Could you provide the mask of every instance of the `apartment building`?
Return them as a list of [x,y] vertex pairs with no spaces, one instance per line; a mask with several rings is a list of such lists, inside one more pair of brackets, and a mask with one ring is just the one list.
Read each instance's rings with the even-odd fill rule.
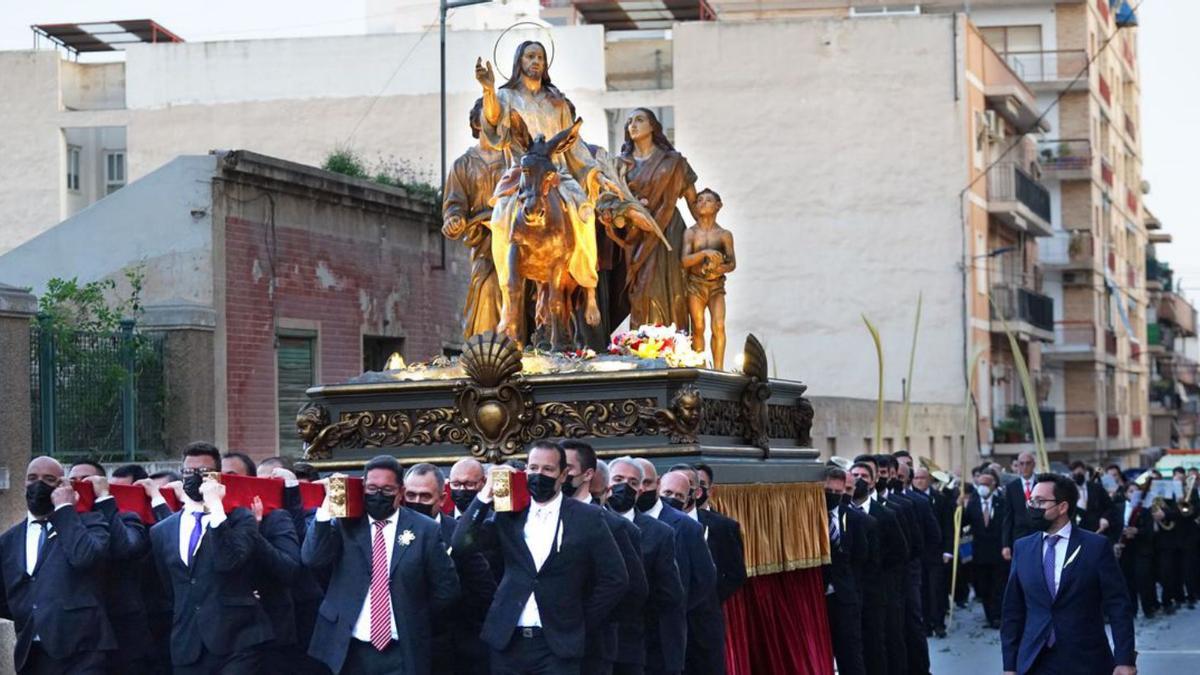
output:
[[1144,219],[1149,235],[1145,273],[1145,284],[1148,296],[1147,323],[1147,347],[1150,375],[1149,397],[1151,422],[1151,447],[1158,449],[1197,448],[1197,422],[1200,410],[1200,383],[1197,378],[1197,321],[1195,306],[1184,297],[1170,265],[1158,257],[1158,247],[1171,243],[1171,235],[1163,231],[1162,223],[1148,210],[1144,210]]

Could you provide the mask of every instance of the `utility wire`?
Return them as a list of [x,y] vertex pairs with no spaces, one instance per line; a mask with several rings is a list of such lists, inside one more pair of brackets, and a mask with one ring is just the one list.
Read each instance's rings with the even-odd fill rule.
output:
[[[1035,131],[1051,110],[1057,107],[1066,94],[1072,90],[1076,83],[1090,71],[1093,64],[1115,39],[1120,32],[1119,26],[1105,40],[1070,82],[1039,115],[1031,125],[1018,136]],[[1020,146],[1020,142],[1014,142],[989,164],[963,188],[960,194],[964,194],[969,190],[995,166],[1011,152]],[[1139,0],[1136,6],[1132,8],[1131,14],[1135,14],[1145,0]]]

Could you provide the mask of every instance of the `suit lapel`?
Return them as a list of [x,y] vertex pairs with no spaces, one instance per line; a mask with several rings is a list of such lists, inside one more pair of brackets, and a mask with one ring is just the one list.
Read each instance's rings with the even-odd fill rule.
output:
[[28,527],[29,527],[28,518],[21,524],[19,535],[19,569],[26,573],[27,567],[28,551],[27,547]]
[[537,568],[524,537],[524,526],[533,505],[521,512],[519,516],[503,517],[497,516],[496,521],[498,525],[508,529],[508,538],[513,544],[517,551],[520,561],[528,570],[532,574],[536,575]]
[[1032,555],[1028,556],[1036,578],[1036,585],[1044,596],[1049,598],[1049,604],[1053,604],[1054,596],[1052,596],[1044,574],[1044,557],[1045,549],[1043,536],[1033,537],[1030,541],[1030,546]]
[[1064,597],[1076,577],[1076,572],[1080,562],[1076,559],[1080,553],[1081,543],[1078,528],[1073,528],[1069,538],[1063,566],[1060,576],[1055,602]]
[[[389,575],[393,577],[401,558],[415,542],[415,537],[412,537],[411,518],[407,508],[401,507],[400,514],[397,520],[395,539],[393,545],[393,549],[391,558]],[[405,537],[406,532],[410,537]]]

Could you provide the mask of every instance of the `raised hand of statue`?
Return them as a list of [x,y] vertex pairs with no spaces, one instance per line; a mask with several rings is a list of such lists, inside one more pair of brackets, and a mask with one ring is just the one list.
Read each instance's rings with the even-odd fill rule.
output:
[[494,89],[495,83],[495,78],[493,69],[490,61],[485,63],[482,58],[478,58],[475,67],[475,77],[485,90],[490,90]]
[[445,217],[442,233],[448,238],[453,239],[458,239],[464,232],[466,225],[465,219],[460,215],[455,214]]

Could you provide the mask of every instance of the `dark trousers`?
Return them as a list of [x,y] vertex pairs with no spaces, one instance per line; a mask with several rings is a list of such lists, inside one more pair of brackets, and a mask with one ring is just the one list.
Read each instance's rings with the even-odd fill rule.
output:
[[614,663],[612,671],[613,675],[646,675],[645,670],[645,666],[642,664],[618,663]]
[[863,653],[862,630],[862,615],[858,599],[845,599],[838,592],[825,597],[834,655],[839,675],[865,675],[866,671]]
[[42,648],[40,642],[34,641],[31,645],[24,667],[19,671],[20,675],[105,675],[108,652],[86,652],[74,654],[64,659],[56,659],[48,655]]
[[1002,561],[993,563],[974,562],[974,569],[976,592],[977,597],[983,605],[985,617],[988,622],[999,621],[1001,617],[1002,592],[1007,581],[1005,571],[1007,566]]
[[861,636],[870,636],[873,642],[870,648],[864,649],[863,658],[866,672],[870,675],[888,675],[888,655],[886,649],[886,639],[884,645],[878,644],[879,636],[886,636],[886,601],[882,598],[865,599],[862,610],[862,627]]
[[355,639],[351,639],[341,672],[359,675],[388,675],[402,671],[402,657],[396,642],[392,641],[383,651],[378,650],[371,643]]
[[1200,600],[1200,536],[1198,538],[1188,543],[1183,552],[1183,579],[1186,600],[1190,603],[1194,603]]
[[946,598],[942,581],[943,566],[942,562],[932,563],[925,562],[923,566],[922,586],[924,590],[923,600],[924,624],[928,630],[945,630]]
[[581,675],[612,675],[614,671],[613,663],[597,656],[589,656],[582,661],[580,665],[580,671]]
[[927,675],[930,671],[930,663],[924,625],[924,614],[922,606],[922,564],[920,560],[911,560],[908,564],[908,573],[904,604],[904,634],[910,675]]
[[889,581],[888,592],[886,598],[884,639],[887,657],[887,666],[889,675],[907,675],[909,662],[905,637],[905,593],[901,590],[907,586],[907,574],[905,566],[899,566],[886,575]]
[[954,602],[959,605],[966,605],[970,598],[970,592],[973,579],[973,563],[959,563],[957,579],[955,583],[954,594]]
[[508,645],[503,651],[493,651],[491,661],[493,675],[581,675],[581,660],[558,657],[551,651],[540,629],[524,629],[518,628]]
[[1182,567],[1183,551],[1177,548],[1159,549],[1156,555],[1157,560],[1156,569],[1158,581],[1162,586],[1162,593],[1161,597],[1163,606],[1171,606],[1179,604],[1183,599],[1183,588],[1182,583],[1183,571]]
[[1152,556],[1139,554],[1136,548],[1127,546],[1119,559],[1119,565],[1124,576],[1135,615],[1140,604],[1144,615],[1156,612],[1158,608],[1153,570],[1154,560]]
[[259,675],[262,658],[262,650],[255,649],[223,655],[215,655],[202,647],[200,659],[190,664],[174,666],[173,671],[175,675],[211,675],[217,673],[224,675]]

